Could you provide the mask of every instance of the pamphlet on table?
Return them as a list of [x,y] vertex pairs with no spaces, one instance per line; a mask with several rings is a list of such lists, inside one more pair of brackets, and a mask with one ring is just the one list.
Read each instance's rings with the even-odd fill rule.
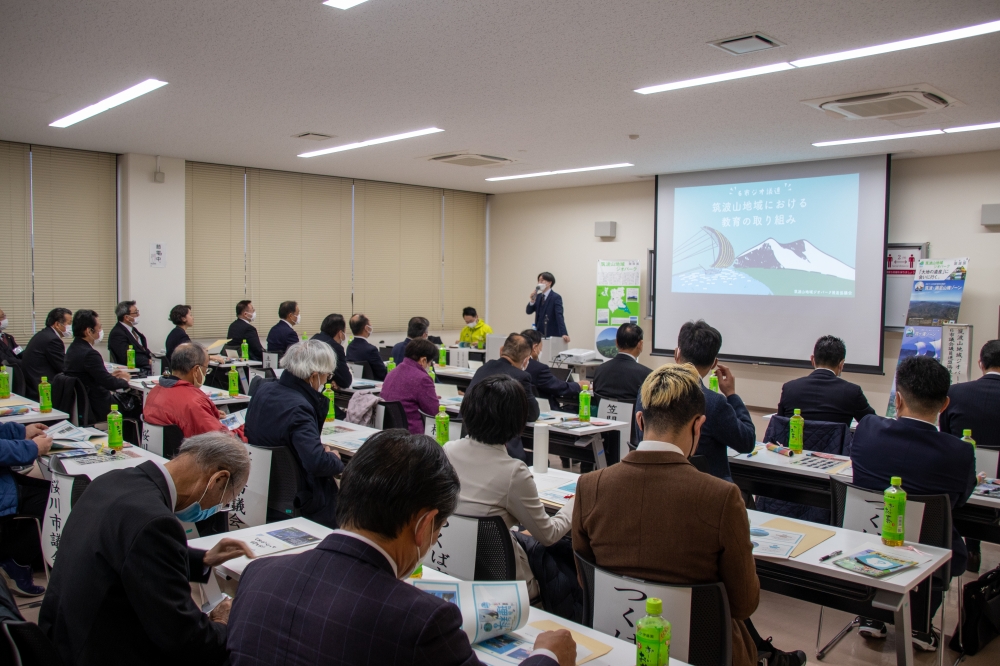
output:
[[876,578],[883,578],[904,570],[912,568],[932,558],[911,547],[894,548],[883,546],[873,546],[854,554],[834,560],[833,564],[844,569]]
[[547,501],[555,504],[564,505],[567,501],[575,496],[575,491],[577,482],[575,479],[558,487],[539,492],[539,498],[543,501]]
[[69,422],[64,420],[50,427],[45,433],[53,439],[53,449],[93,449],[94,445],[90,440],[94,438],[104,439],[108,434],[94,428],[78,427]]

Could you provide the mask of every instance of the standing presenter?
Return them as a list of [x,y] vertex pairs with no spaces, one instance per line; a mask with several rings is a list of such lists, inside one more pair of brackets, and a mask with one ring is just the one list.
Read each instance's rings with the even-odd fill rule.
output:
[[563,315],[563,304],[561,295],[551,290],[555,283],[555,278],[549,271],[538,274],[538,284],[529,296],[529,303],[526,308],[526,314],[535,314],[534,328],[544,337],[561,337],[566,343],[570,342]]

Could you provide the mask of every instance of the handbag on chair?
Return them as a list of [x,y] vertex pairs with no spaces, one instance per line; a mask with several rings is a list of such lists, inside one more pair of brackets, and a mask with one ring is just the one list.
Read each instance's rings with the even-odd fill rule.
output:
[[980,576],[976,581],[965,584],[963,591],[964,620],[961,625],[961,642],[959,638],[959,627],[956,628],[949,645],[951,650],[973,656],[1000,634],[1000,566]]

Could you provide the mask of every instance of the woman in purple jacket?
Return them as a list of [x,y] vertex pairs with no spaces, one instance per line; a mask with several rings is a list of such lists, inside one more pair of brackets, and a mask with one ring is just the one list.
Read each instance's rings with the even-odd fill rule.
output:
[[438,348],[426,339],[418,338],[410,341],[405,348],[403,361],[385,377],[380,396],[383,401],[398,401],[402,403],[406,413],[409,431],[414,434],[423,434],[424,428],[420,411],[430,414],[436,414],[439,406],[439,400],[436,394],[434,383],[428,373],[428,369],[438,354]]

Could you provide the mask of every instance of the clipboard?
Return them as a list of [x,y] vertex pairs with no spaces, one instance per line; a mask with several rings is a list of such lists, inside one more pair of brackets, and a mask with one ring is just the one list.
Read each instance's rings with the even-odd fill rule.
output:
[[794,558],[834,536],[834,531],[820,528],[782,518],[776,518],[760,525],[762,527],[769,527],[778,530],[800,533],[804,535],[802,540],[796,546],[790,554],[789,558]]
[[591,661],[607,654],[612,650],[611,646],[605,644],[551,620],[541,620],[534,622],[529,622],[529,626],[533,627],[542,631],[553,631],[563,629],[569,630],[573,638],[578,644],[582,645],[590,651],[592,655],[581,661],[577,662],[578,665]]

